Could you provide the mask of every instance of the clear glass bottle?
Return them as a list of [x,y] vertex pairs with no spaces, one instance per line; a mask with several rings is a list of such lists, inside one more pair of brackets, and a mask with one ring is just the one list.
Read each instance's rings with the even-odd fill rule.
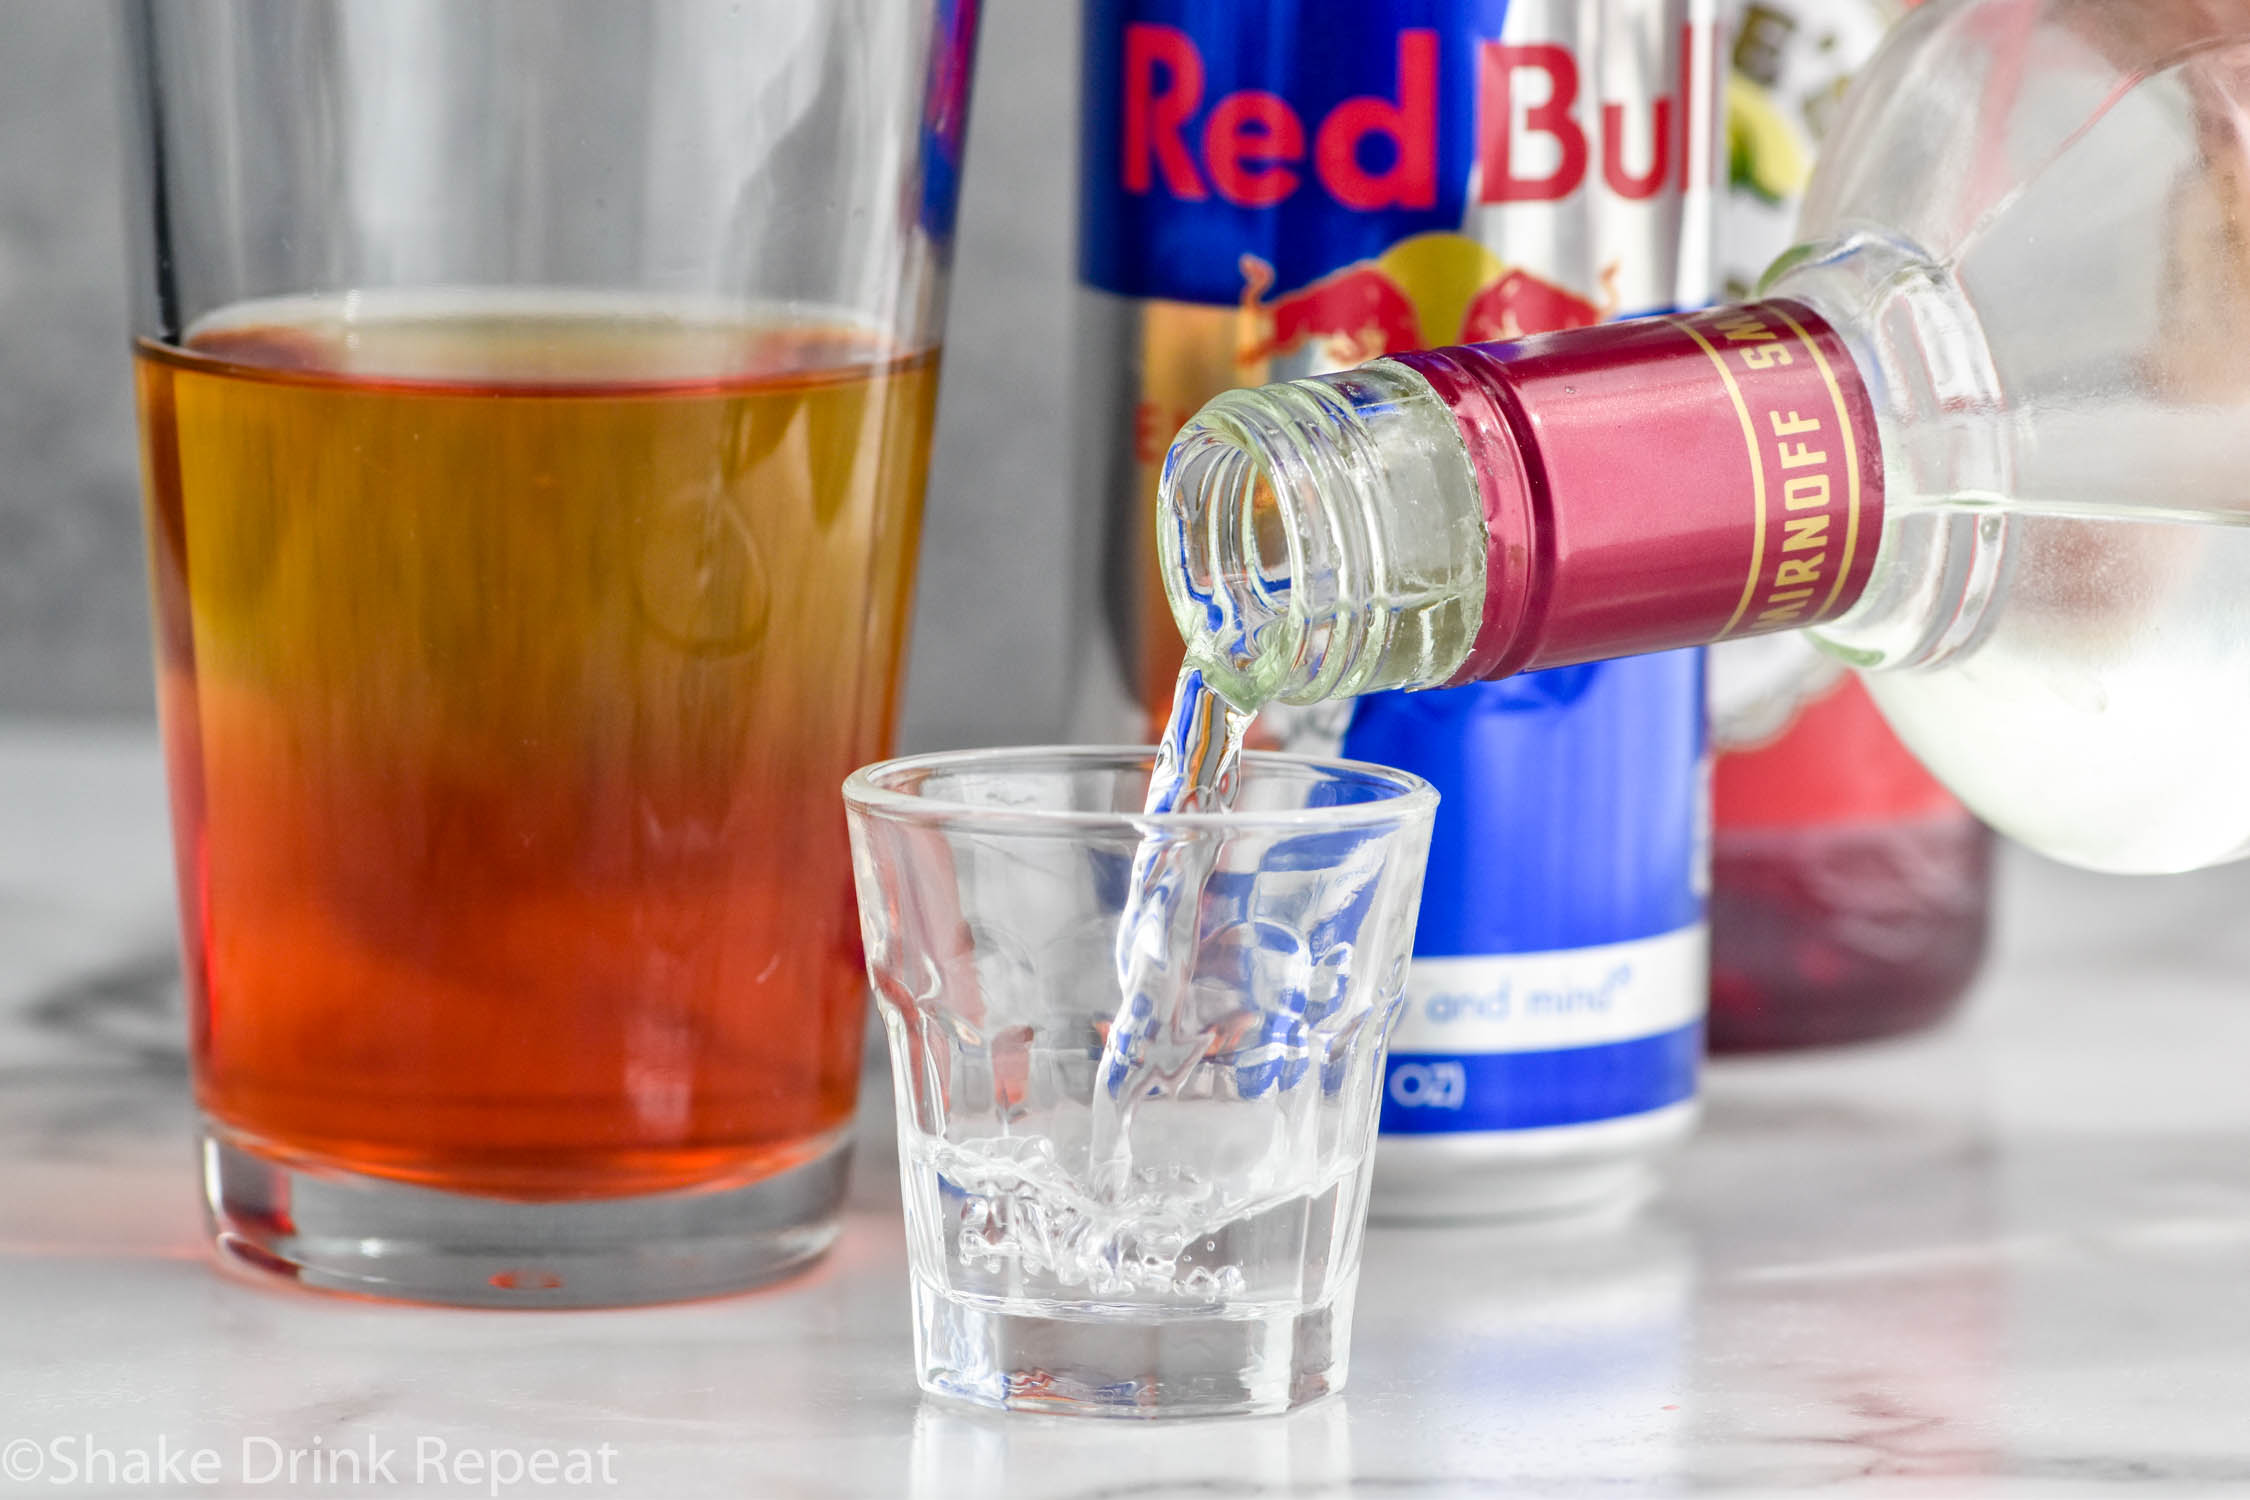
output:
[[1856,667],[1901,739],[1985,821],[2049,855],[2098,869],[2190,869],[2250,853],[2250,784],[2235,767],[2250,721],[2250,328],[2249,6],[2215,0],[2148,0],[2136,6],[1974,0],[1917,12],[1894,35],[1849,97],[1808,192],[1804,244],[1778,261],[1751,305],[1379,361],[1351,372],[1217,397],[1184,432],[1167,462],[1158,541],[1175,618],[1213,683],[1244,707],[1451,682],[1803,626]]

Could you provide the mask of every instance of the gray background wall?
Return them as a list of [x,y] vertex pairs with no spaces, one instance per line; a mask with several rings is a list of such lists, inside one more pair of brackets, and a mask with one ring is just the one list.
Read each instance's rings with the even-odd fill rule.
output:
[[[1064,594],[1072,508],[1067,426],[1070,225],[1074,209],[1076,5],[1068,0],[987,0],[904,726],[908,744],[935,745],[1049,738],[1062,730],[1068,692]],[[150,690],[124,305],[111,6],[104,0],[0,0],[0,717],[147,715]]]

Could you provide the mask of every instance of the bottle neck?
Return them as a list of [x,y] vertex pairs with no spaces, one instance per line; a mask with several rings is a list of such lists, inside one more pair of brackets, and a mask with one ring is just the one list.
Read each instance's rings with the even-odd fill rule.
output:
[[1300,704],[1446,681],[1470,652],[1484,605],[1487,546],[1483,503],[1457,421],[1430,382],[1413,370],[1383,361],[1340,373],[1220,394],[1199,411],[1168,452],[1160,485],[1157,553],[1172,613],[1193,664],[1212,687],[1245,711],[1276,701]]
[[1339,374],[1223,394],[1206,406],[1170,450],[1159,493],[1159,556],[1176,623],[1211,684],[1242,708],[1456,683],[1824,623],[1847,611],[1866,588],[1883,530],[1883,467],[1873,406],[1844,340],[1806,304],[1780,300],[1407,355]]
[[1573,331],[1561,335],[1399,356],[1396,362],[1422,376],[1454,417],[1477,481],[1486,530],[1485,598],[1473,647],[1445,681],[1456,683],[1822,624],[1846,612],[1867,588],[1883,529],[1883,468],[1874,408],[1842,337],[1806,304],[1780,299]]

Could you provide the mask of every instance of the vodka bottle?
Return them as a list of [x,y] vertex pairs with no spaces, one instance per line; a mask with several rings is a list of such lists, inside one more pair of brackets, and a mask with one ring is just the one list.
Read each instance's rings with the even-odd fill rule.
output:
[[2112,871],[2182,871],[2250,853],[2250,782],[2236,767],[2250,731],[2250,118],[2250,4],[2242,0],[1970,0],[1916,11],[1892,36],[1848,96],[1808,192],[1801,243],[1768,272],[1756,302],[1522,340],[1400,356],[1337,374],[1219,396],[1186,428],[1166,461],[1157,544],[1176,621],[1214,685],[1244,707],[1441,684],[1799,627],[1859,669],[1886,717],[1920,758],[1989,823],[2053,857]]

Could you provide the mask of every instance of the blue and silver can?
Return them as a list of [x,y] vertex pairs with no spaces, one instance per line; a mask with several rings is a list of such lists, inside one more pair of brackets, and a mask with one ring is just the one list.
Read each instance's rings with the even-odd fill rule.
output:
[[1375,1180],[1375,1212],[1398,1219],[1530,1215],[1634,1201],[1654,1184],[1653,1159],[1688,1133],[1695,1116],[1707,981],[1708,822],[1702,650],[1564,668],[1450,690],[1371,697],[1356,705],[1341,744],[1345,754],[1417,771],[1443,792],[1403,1011],[1391,1034]]

